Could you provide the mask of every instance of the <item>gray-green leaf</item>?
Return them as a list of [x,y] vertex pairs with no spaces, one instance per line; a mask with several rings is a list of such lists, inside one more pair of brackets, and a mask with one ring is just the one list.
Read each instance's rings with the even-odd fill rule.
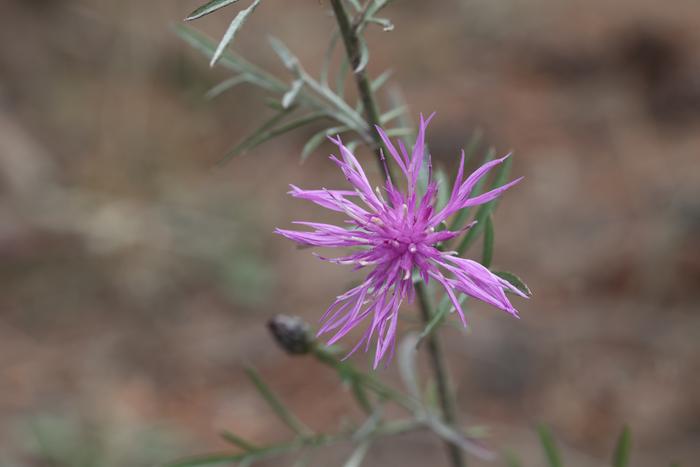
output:
[[267,402],[280,419],[290,428],[298,434],[304,436],[312,435],[312,431],[301,422],[283,403],[272,391],[262,379],[257,371],[252,367],[248,367],[245,371],[261,395]]
[[292,84],[289,90],[284,95],[282,101],[282,105],[284,109],[289,108],[296,98],[304,84],[303,80],[297,78]]
[[629,462],[629,458],[631,446],[631,435],[629,427],[625,426],[623,430],[618,439],[615,450],[613,455],[612,466],[615,467],[627,467]]
[[309,157],[311,153],[319,147],[328,136],[336,135],[350,130],[350,128],[346,126],[339,126],[322,130],[313,135],[307,142],[304,146],[302,152],[301,156],[301,160],[304,161]]
[[363,71],[366,67],[368,63],[369,59],[369,49],[365,40],[361,35],[359,38],[359,45],[360,49],[359,51],[360,55],[360,59],[357,65],[354,70],[355,73],[359,73]]
[[248,77],[244,75],[239,75],[227,79],[216,85],[206,92],[205,98],[212,99],[240,84],[248,81]]
[[520,291],[529,296],[533,295],[530,288],[526,285],[522,279],[516,275],[510,272],[502,271],[494,271],[493,273],[503,279],[507,281]]
[[493,225],[492,216],[488,215],[485,220],[482,259],[481,263],[484,267],[489,268],[492,262],[494,246],[494,229]]
[[209,14],[231,4],[235,3],[239,0],[213,0],[196,9],[185,18],[186,21],[189,21],[197,19]]
[[274,37],[271,37],[268,39],[272,48],[282,61],[286,68],[293,71],[298,67],[299,61],[297,57],[293,54],[291,52],[287,46],[280,40]]
[[541,424],[538,428],[538,433],[549,467],[563,467],[560,455],[555,443],[553,436],[547,426]]
[[254,0],[252,4],[247,8],[239,12],[230,24],[223,37],[219,43],[213,56],[210,62],[210,66],[213,67],[219,59],[228,45],[232,42],[236,34],[240,28],[259,4],[261,0]]

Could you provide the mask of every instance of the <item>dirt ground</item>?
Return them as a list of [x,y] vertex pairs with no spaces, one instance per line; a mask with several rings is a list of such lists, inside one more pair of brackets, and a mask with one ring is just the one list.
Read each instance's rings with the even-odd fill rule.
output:
[[[360,416],[334,374],[311,359],[287,357],[273,345],[264,324],[276,312],[300,314],[311,322],[355,277],[339,266],[324,264],[271,232],[295,219],[326,220],[329,214],[286,196],[287,186],[340,186],[342,182],[323,145],[303,166],[297,156],[313,129],[295,132],[262,146],[220,168],[215,164],[222,154],[268,116],[258,90],[240,87],[210,102],[203,97],[206,90],[229,75],[181,43],[170,28],[202,1],[4,0],[0,38],[0,464],[4,466],[147,466],[183,455],[224,447],[216,433],[225,428],[259,442],[290,438],[247,382],[242,367],[252,363],[309,426],[333,431],[343,417]],[[386,10],[397,29],[370,33],[372,75],[390,67],[413,113],[438,111],[428,137],[435,160],[450,170],[475,128],[500,152],[515,150],[514,173],[527,179],[501,201],[496,218],[496,266],[524,276],[535,294],[517,304],[523,318],[517,321],[480,304],[471,307],[471,331],[444,330],[464,422],[491,426],[491,445],[520,453],[525,465],[543,465],[534,427],[544,421],[555,432],[569,466],[603,466],[624,423],[634,431],[633,466],[695,465],[700,453],[700,8],[698,0],[648,1],[459,0],[434,2],[401,0]],[[310,69],[317,70],[332,26],[328,2],[265,0],[237,38],[236,50],[257,63],[284,74],[267,44],[266,34],[282,37]],[[384,441],[373,447],[366,466],[442,465],[442,446],[430,437],[415,434]],[[196,27],[212,36],[220,37],[234,9],[202,20]],[[322,454],[319,465],[340,465],[348,447]],[[379,374],[400,385],[394,367]]]

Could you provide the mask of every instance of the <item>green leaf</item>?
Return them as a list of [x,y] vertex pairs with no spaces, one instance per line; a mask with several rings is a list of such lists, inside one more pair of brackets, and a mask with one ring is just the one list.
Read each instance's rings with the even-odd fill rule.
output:
[[199,456],[195,456],[183,459],[168,464],[164,467],[192,467],[239,462],[247,462],[260,460],[289,452],[300,448],[300,442],[296,441],[294,442],[282,443],[265,447],[248,452],[236,454],[226,453],[218,453]]
[[[451,301],[447,295],[445,295],[438,307],[436,312],[432,316],[430,320],[426,325],[422,332],[418,336],[415,346],[419,346],[422,341],[427,337],[432,334],[445,317],[454,307]],[[461,305],[466,299],[466,295],[460,294],[457,298],[460,304]]]
[[329,71],[333,56],[333,54],[339,38],[340,37],[339,30],[336,28],[333,32],[328,46],[325,52],[321,68],[320,77],[320,83],[325,86],[328,86],[328,79]]
[[[244,74],[248,77],[249,82],[262,88],[275,92],[283,92],[287,89],[287,85],[270,74],[229,51],[225,51],[222,55],[219,62],[221,65],[236,72]],[[215,50],[215,42],[201,33],[190,27],[179,25],[174,28],[176,34],[184,41],[193,48],[197,50],[207,57],[213,57]]]
[[252,4],[247,8],[239,12],[230,24],[223,37],[219,43],[210,62],[210,66],[213,67],[218,61],[226,48],[233,40],[238,31],[258,5],[261,0],[254,0]]
[[481,263],[484,267],[489,268],[492,262],[494,246],[494,229],[493,225],[492,216],[488,215],[485,220],[482,259]]
[[271,37],[268,39],[271,46],[282,62],[283,62],[284,66],[290,70],[295,71],[298,69],[299,63],[298,59],[288,48],[282,41],[275,37]]
[[483,460],[493,460],[495,456],[493,452],[485,447],[481,444],[466,436],[465,434],[444,422],[439,417],[429,414],[424,417],[424,421],[427,427],[431,429],[434,433],[443,439],[455,444],[461,449],[470,454]]
[[362,11],[362,6],[358,0],[348,0],[348,1],[356,10],[358,12]]
[[395,128],[391,129],[385,130],[386,135],[390,137],[403,136],[409,136],[413,134],[413,129],[409,128]]
[[372,0],[372,2],[367,9],[368,16],[373,16],[380,11],[389,4],[392,0]]
[[186,21],[189,21],[197,19],[209,14],[222,8],[237,2],[239,0],[212,0],[196,9],[185,18]]
[[560,455],[550,430],[543,424],[538,425],[538,433],[549,467],[563,467]]
[[220,433],[221,437],[226,441],[246,451],[253,451],[259,448],[251,443],[240,437],[231,432],[225,430]]
[[377,24],[382,27],[383,32],[388,32],[393,31],[395,27],[394,25],[389,19],[385,18],[369,17],[371,18],[367,18],[367,23],[370,23]]
[[276,114],[266,121],[250,135],[228,152],[224,158],[220,163],[228,161],[232,157],[242,153],[268,139],[272,131],[270,130],[274,127],[288,115],[294,109],[287,109],[281,108]]
[[245,371],[261,395],[267,402],[276,414],[288,427],[301,436],[308,436],[312,434],[312,431],[297,418],[282,402],[271,390],[262,379],[257,371],[252,367],[248,367]]
[[304,83],[302,79],[296,79],[292,84],[289,90],[284,95],[282,101],[282,106],[286,109],[290,107],[294,102],[302,87]]
[[[474,130],[465,150],[465,160],[469,160],[473,157],[479,146],[483,136],[483,132],[480,128],[476,128],[478,129]],[[489,150],[487,151],[484,163],[492,160],[495,155],[495,151],[493,148],[489,148]]]
[[322,112],[311,113],[282,125],[276,126],[286,115],[294,109],[290,107],[289,109],[285,109],[274,116],[258,128],[255,132],[229,151],[219,163],[225,163],[233,157],[251,149],[275,137],[318,120],[327,116]]
[[[470,229],[463,238],[457,249],[460,257],[478,237],[484,227],[486,219],[491,213],[495,209],[498,199],[495,199],[480,206],[475,217],[477,224]],[[494,189],[504,184],[509,174],[512,163],[512,158],[507,158],[497,169],[494,181],[490,188]]]
[[493,271],[494,274],[504,279],[510,283],[516,288],[528,296],[532,295],[531,291],[521,278],[514,274],[510,272],[502,271]]
[[397,107],[390,110],[386,112],[380,116],[380,124],[384,125],[401,116],[406,110],[406,106],[400,106],[402,107]]
[[401,378],[410,395],[417,400],[421,400],[421,397],[415,361],[416,361],[416,348],[418,341],[418,335],[414,333],[406,334],[399,346],[398,357],[398,365]]
[[366,67],[368,63],[369,59],[369,49],[365,40],[362,36],[358,36],[360,60],[354,70],[355,73],[359,73],[363,71]]
[[355,149],[359,146],[360,142],[359,140],[353,140],[346,144],[346,148],[352,153],[355,153]]
[[631,434],[629,427],[625,426],[618,439],[613,456],[612,463],[612,467],[628,467],[631,445]]
[[519,459],[516,455],[516,454],[511,451],[506,451],[504,454],[505,459],[507,467],[521,467],[522,465],[521,461]]
[[348,60],[346,56],[342,57],[338,72],[336,76],[336,93],[340,98],[344,98],[345,90],[345,85],[348,72],[350,65]]
[[248,81],[249,78],[244,75],[238,75],[225,80],[208,90],[205,95],[205,99],[212,99],[216,97],[238,85]]
[[366,439],[360,442],[346,462],[342,465],[345,467],[360,467],[365,458],[368,451],[371,445],[371,439]]
[[[377,92],[388,80],[393,74],[393,70],[390,69],[385,71],[372,81],[370,85],[372,91]],[[398,107],[406,107],[405,105],[403,106],[395,106]]]
[[322,130],[313,135],[307,142],[302,149],[301,160],[304,161],[309,157],[311,153],[317,149],[326,139],[329,136],[342,133],[350,130],[350,128],[346,126],[339,126]]

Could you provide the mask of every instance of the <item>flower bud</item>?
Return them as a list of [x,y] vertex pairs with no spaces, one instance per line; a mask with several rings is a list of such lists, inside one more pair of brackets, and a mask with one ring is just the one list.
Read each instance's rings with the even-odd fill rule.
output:
[[313,339],[310,334],[309,326],[298,316],[280,314],[273,317],[268,323],[268,327],[277,342],[287,353],[296,355],[305,354],[310,351]]

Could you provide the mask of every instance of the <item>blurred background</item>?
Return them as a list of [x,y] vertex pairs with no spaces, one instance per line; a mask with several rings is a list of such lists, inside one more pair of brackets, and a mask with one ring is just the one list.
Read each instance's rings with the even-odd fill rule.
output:
[[[277,312],[300,314],[312,323],[354,277],[341,267],[322,263],[271,232],[295,219],[327,220],[326,211],[286,196],[289,182],[303,187],[340,186],[343,178],[326,157],[331,147],[323,146],[302,165],[298,160],[302,145],[318,127],[289,134],[218,167],[220,157],[268,116],[260,90],[240,87],[212,101],[204,98],[205,91],[230,75],[181,43],[171,28],[204,0],[3,0],[0,41],[0,465],[4,466],[148,466],[187,454],[223,448],[216,434],[226,428],[259,443],[290,438],[244,377],[242,366],[252,363],[305,422],[317,429],[336,430],[342,417],[360,417],[334,373],[309,358],[289,358],[271,342],[264,323]],[[632,0],[455,0],[435,2],[400,0],[386,10],[397,29],[369,32],[373,76],[390,67],[413,113],[438,111],[428,138],[435,160],[449,170],[477,127],[500,153],[516,150],[514,173],[527,179],[504,197],[496,216],[496,267],[521,275],[534,291],[533,299],[516,303],[524,319],[516,320],[483,305],[472,305],[470,333],[444,329],[464,423],[489,425],[493,446],[521,453],[526,465],[543,465],[533,426],[540,421],[552,425],[570,466],[595,466],[608,457],[624,423],[634,431],[633,466],[659,466],[677,460],[693,466],[700,453],[700,4],[695,0],[660,2]],[[264,1],[238,36],[235,49],[253,61],[286,76],[266,43],[269,32],[285,40],[310,70],[317,71],[333,25],[327,0]],[[372,448],[367,466],[442,465],[442,444],[420,433],[383,441]],[[195,27],[219,39],[238,6],[200,20]],[[347,445],[321,456],[323,465],[338,465],[350,449]],[[394,367],[379,373],[399,385]],[[356,364],[370,366],[362,354]]]

